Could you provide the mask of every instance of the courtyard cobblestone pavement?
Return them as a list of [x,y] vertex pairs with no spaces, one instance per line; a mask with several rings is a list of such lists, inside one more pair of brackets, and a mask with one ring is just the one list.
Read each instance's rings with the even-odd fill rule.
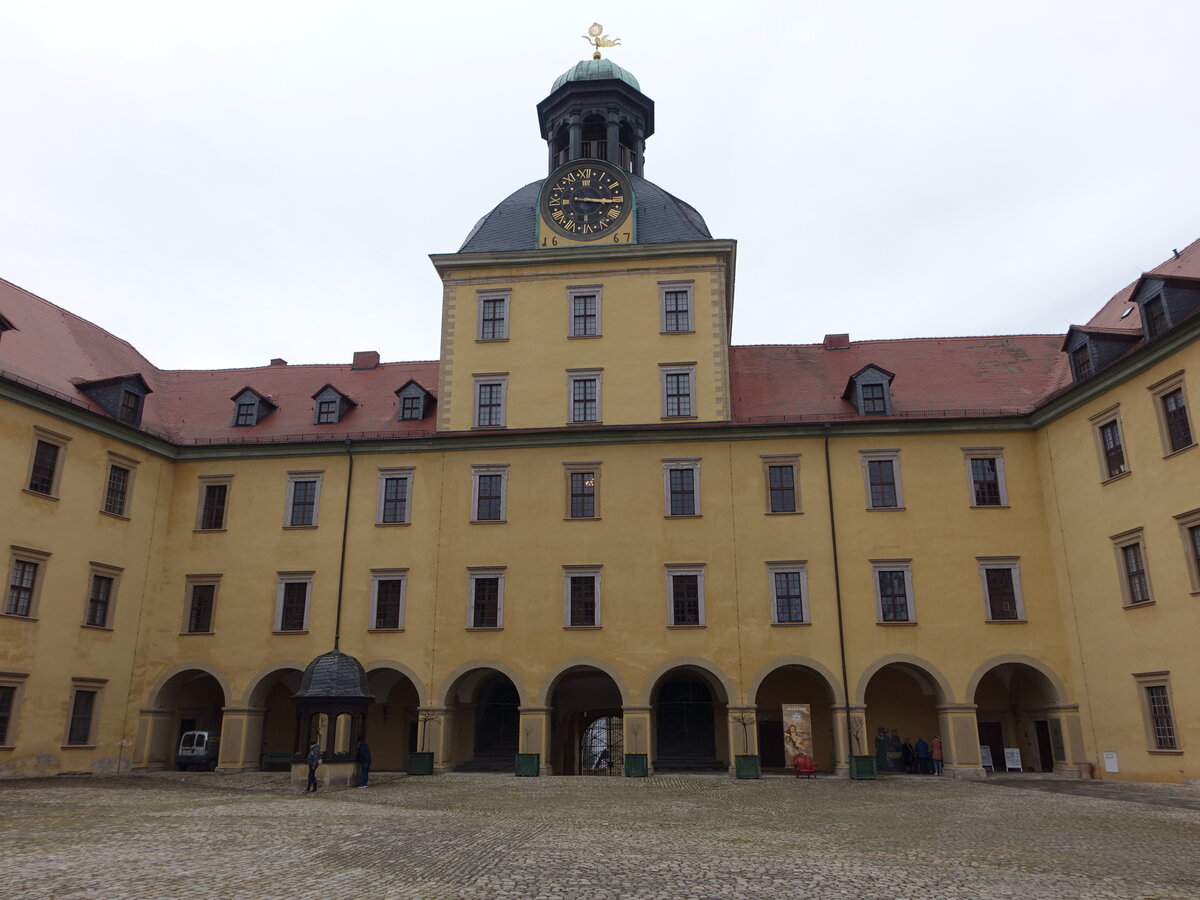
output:
[[[369,789],[331,788],[308,797],[291,785],[286,774],[252,773],[237,775],[161,772],[118,778],[64,777],[0,782],[0,899],[5,900],[146,900],[150,898],[305,900],[309,898],[548,898],[889,898],[1200,898],[1200,812],[1190,802],[1200,795],[1196,787],[1066,783],[1073,792],[999,788],[1037,786],[1010,778],[985,784],[926,777],[894,777],[872,782],[774,777],[748,782],[713,776],[522,778],[495,775],[375,776]],[[1111,797],[1113,791],[1189,801],[1173,805]]]

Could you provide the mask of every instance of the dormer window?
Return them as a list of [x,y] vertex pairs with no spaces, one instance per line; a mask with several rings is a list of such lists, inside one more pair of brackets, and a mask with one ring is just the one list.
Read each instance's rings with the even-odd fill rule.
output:
[[1160,294],[1143,303],[1143,314],[1147,339],[1153,340],[1165,332],[1168,326],[1162,295]]
[[122,397],[119,419],[124,422],[135,425],[139,424],[141,416],[142,400],[141,396],[129,390],[124,390]]
[[337,424],[355,406],[354,402],[331,385],[326,385],[312,397],[315,402],[314,424]]
[[232,425],[236,427],[246,427],[255,426],[276,408],[275,404],[248,386],[231,398],[235,405]]
[[890,386],[895,374],[874,365],[868,365],[851,376],[843,393],[843,398],[854,405],[860,416],[889,416],[893,414]]
[[89,382],[77,382],[78,389],[106,413],[119,421],[136,427],[141,424],[145,396],[149,394],[151,390],[141,375],[137,373]]
[[1074,371],[1076,383],[1091,377],[1093,371],[1091,361],[1089,345],[1085,343],[1071,353],[1071,360]]
[[396,392],[399,399],[398,421],[420,421],[428,416],[433,404],[433,396],[415,380],[410,380]]

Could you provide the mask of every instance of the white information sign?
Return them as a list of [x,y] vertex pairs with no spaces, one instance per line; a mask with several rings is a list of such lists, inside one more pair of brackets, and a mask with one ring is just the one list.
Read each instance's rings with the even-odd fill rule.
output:
[[1118,754],[1114,751],[1105,751],[1103,754],[1105,772],[1114,773],[1119,773],[1118,760]]
[[1007,771],[1023,771],[1020,748],[1012,748],[1004,747],[1005,765]]
[[994,770],[994,764],[992,759],[990,746],[980,745],[981,766],[984,768],[990,768]]

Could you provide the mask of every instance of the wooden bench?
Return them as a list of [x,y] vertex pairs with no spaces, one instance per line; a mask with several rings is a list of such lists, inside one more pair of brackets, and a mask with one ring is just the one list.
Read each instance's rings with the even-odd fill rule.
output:
[[267,751],[261,756],[260,767],[260,771],[268,771],[277,768],[284,768],[289,769],[293,760],[293,754],[289,751]]

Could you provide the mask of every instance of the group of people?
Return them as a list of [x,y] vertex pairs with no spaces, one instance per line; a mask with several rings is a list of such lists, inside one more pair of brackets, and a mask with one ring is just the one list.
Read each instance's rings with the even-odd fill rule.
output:
[[893,729],[889,732],[885,727],[878,727],[875,739],[876,766],[878,771],[902,771],[911,774],[926,774],[941,775],[943,764],[943,750],[940,736],[935,736],[931,745],[919,736],[915,746],[907,736],[902,742],[897,729]]
[[[323,762],[323,756],[318,741],[313,740],[306,754],[305,761],[308,767],[308,779],[305,793],[315,793],[317,789],[316,771]],[[359,765],[360,782],[358,787],[367,788],[371,763],[371,751],[365,740],[359,740],[356,751],[355,758]]]

